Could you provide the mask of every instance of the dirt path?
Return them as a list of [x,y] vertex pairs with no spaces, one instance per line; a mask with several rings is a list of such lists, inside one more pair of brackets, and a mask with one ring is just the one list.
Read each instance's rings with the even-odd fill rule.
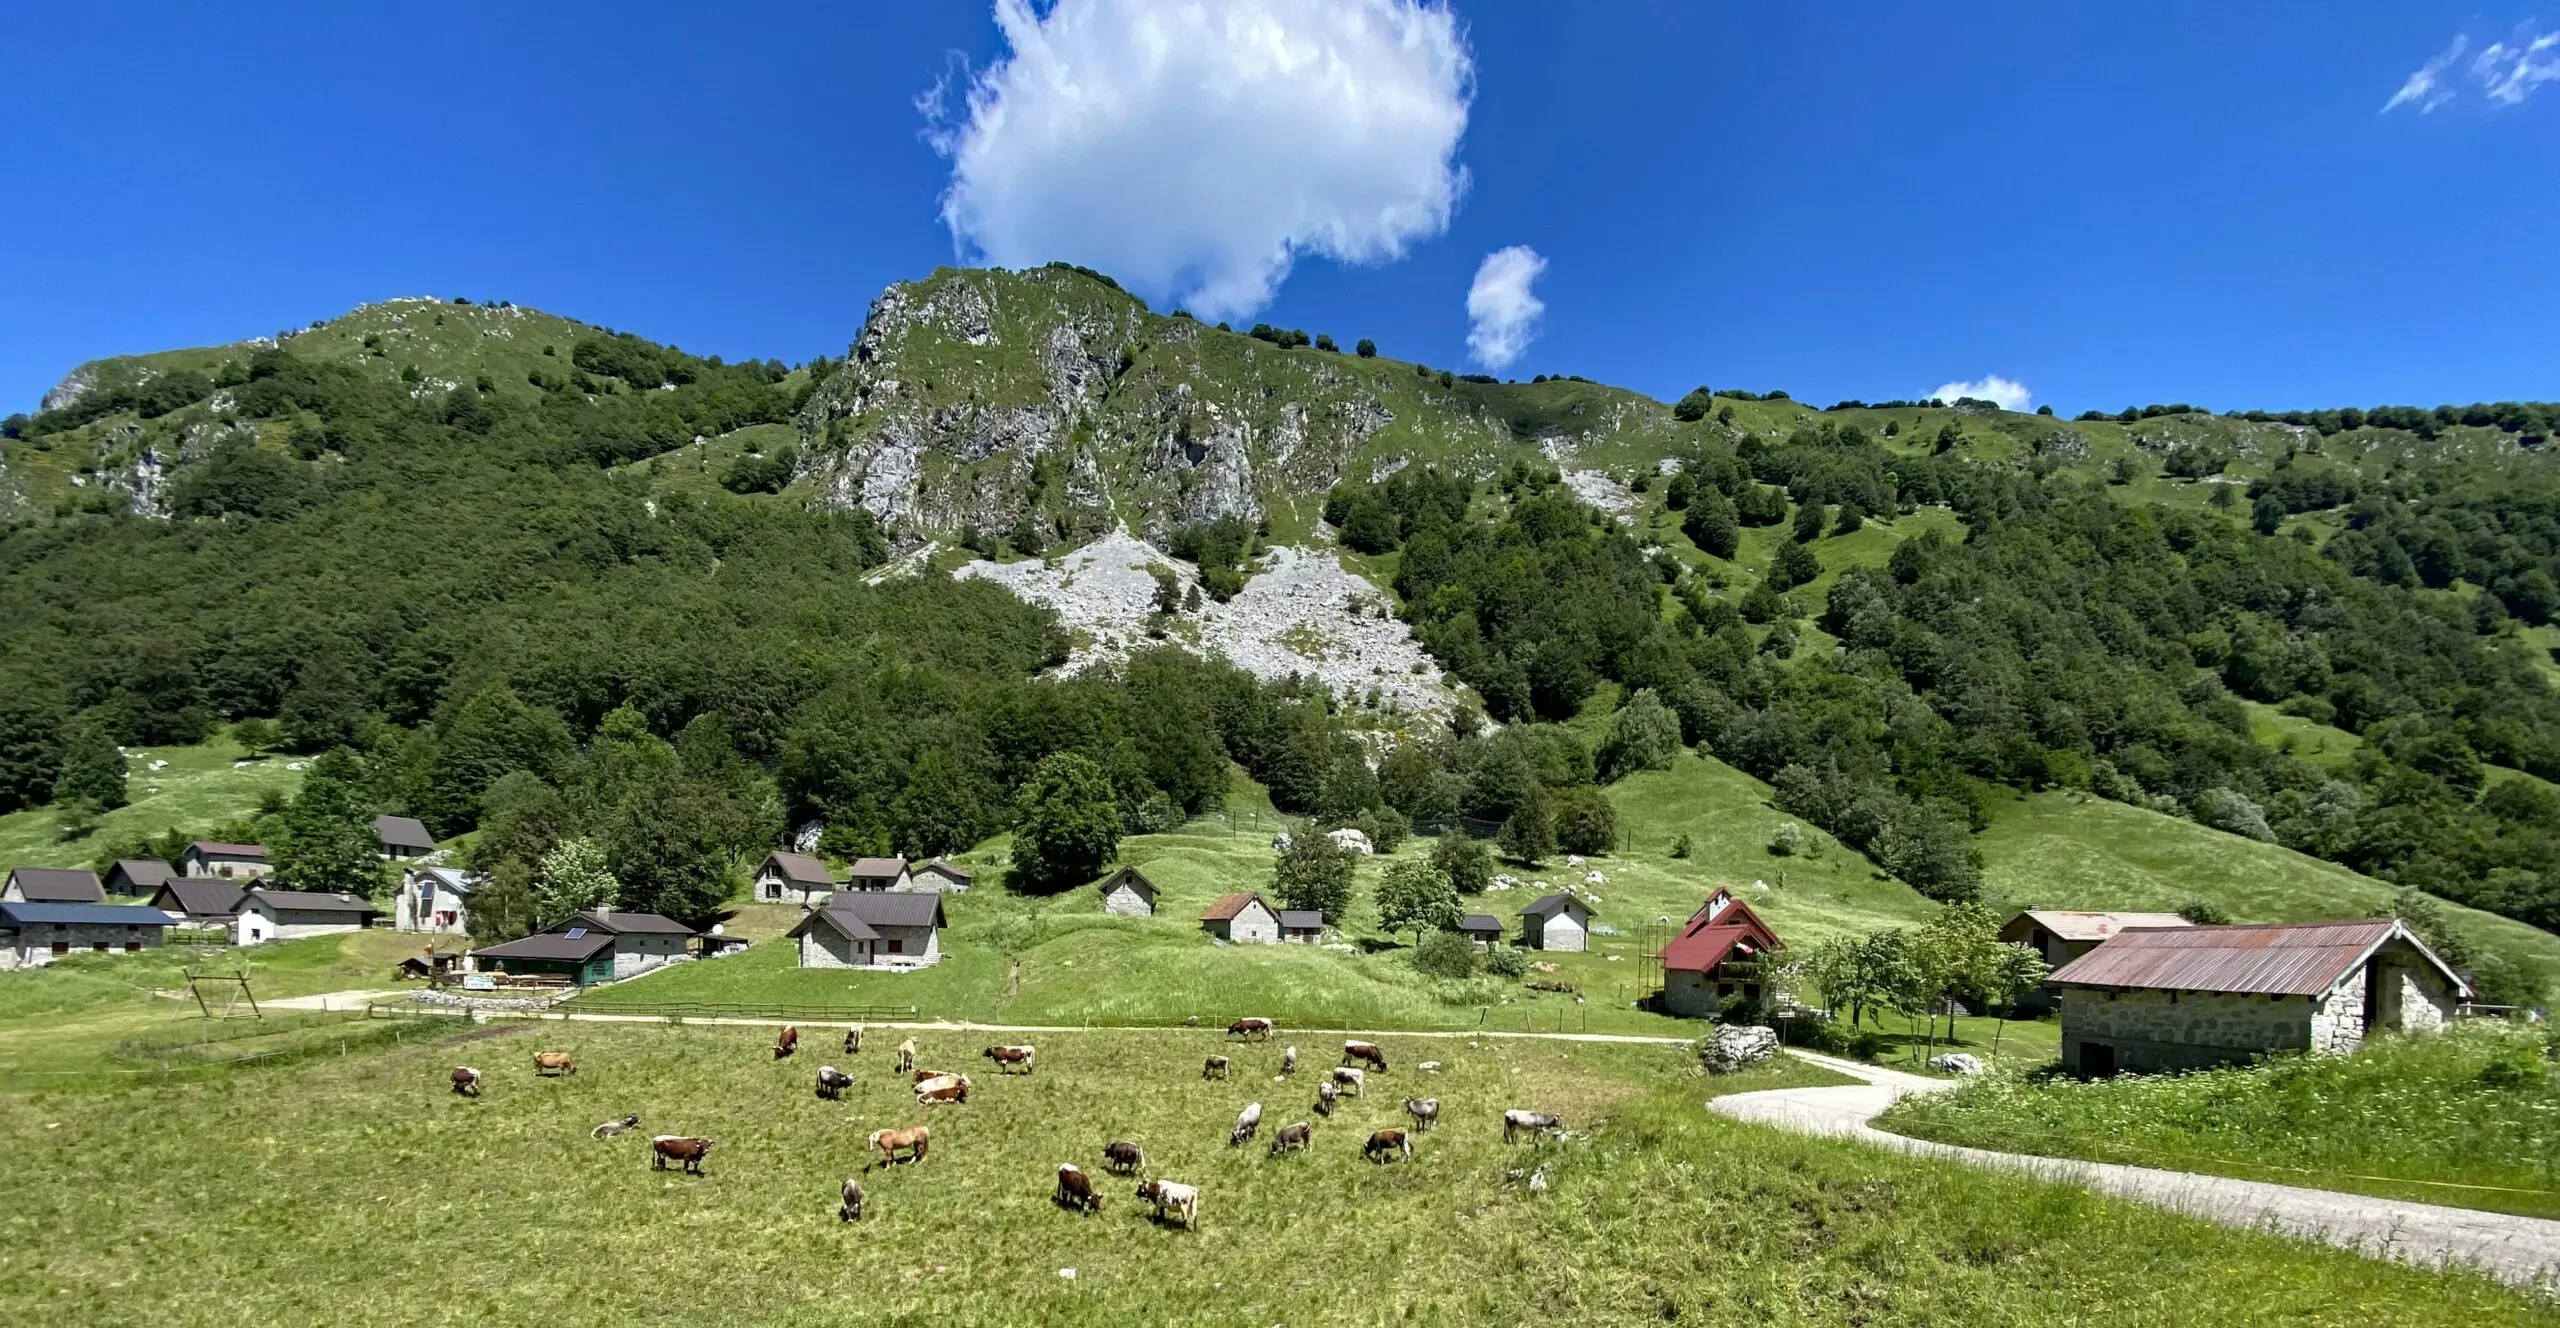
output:
[[401,989],[356,989],[294,997],[259,1000],[260,1008],[267,1010],[308,1011],[360,1011],[375,1001],[405,994]]
[[2556,1221],[2175,1171],[1964,1148],[1906,1137],[1873,1128],[1872,1120],[1905,1094],[1944,1090],[1948,1082],[1797,1051],[1807,1062],[1867,1081],[1853,1086],[1767,1090],[1712,1099],[1707,1108],[1730,1117],[1802,1133],[1848,1138],[1915,1155],[2010,1171],[2145,1202],[2230,1227],[2262,1229],[2339,1246],[2362,1254],[2430,1268],[2449,1263],[2470,1264],[2510,1284],[2560,1291],[2560,1221]]

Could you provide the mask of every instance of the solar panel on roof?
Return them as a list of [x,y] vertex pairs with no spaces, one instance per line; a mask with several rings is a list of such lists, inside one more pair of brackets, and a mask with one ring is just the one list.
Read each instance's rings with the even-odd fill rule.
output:
[[568,929],[564,934],[566,939],[574,940],[586,938],[587,929],[582,927]]

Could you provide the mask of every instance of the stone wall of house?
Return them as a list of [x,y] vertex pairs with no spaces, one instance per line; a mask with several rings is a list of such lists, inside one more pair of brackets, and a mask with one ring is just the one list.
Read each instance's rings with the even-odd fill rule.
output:
[[102,943],[108,953],[123,953],[129,943],[147,949],[160,947],[164,938],[162,928],[104,924],[29,924],[7,934],[4,949],[0,949],[0,971],[49,965],[56,957],[52,948],[56,942],[64,943],[72,953],[94,952]]
[[2310,1027],[2310,1048],[2321,1052],[2348,1052],[2360,1046],[2367,1032],[2365,1012],[2366,974],[2360,967],[2340,981],[2325,998],[2313,998],[2313,1011]]
[[1715,984],[1707,980],[1706,975],[1696,971],[1669,970],[1664,973],[1664,986],[1660,1003],[1666,1013],[1688,1017],[1705,1017],[1713,1015],[1720,1009],[1721,1001],[1715,994]]
[[1538,929],[1531,939],[1533,948],[1549,951],[1582,952],[1588,949],[1588,934],[1583,920],[1569,907],[1541,920],[1534,918],[1527,920]]
[[613,976],[618,979],[689,958],[685,937],[677,935],[647,933],[617,935],[613,956]]
[[1277,944],[1281,939],[1277,916],[1262,907],[1248,907],[1231,920],[1228,926],[1228,940],[1236,943]]
[[[936,963],[940,957],[937,929],[929,927],[877,927],[880,939],[866,943],[850,940],[826,925],[812,925],[800,939],[799,967],[813,968],[878,967],[896,969],[920,968]],[[887,943],[892,940],[900,941],[900,951],[890,954]]]
[[2399,994],[2397,1027],[2405,1031],[2421,1032],[2441,1029],[2453,1021],[2459,998],[2450,983],[2431,966],[2385,965],[2384,973],[2395,979]]
[[1104,904],[1107,913],[1126,917],[1148,917],[1153,913],[1144,896],[1137,891],[1124,885],[1113,890],[1105,897]]
[[[2118,1069],[2149,1070],[2191,1068],[2241,1061],[2267,1051],[2311,1049],[2315,1044],[2315,1022],[2322,1022],[2321,1037],[2335,1037],[2313,1000],[2304,998],[2136,991],[2113,993],[2073,988],[2060,993],[2064,1069],[2081,1071],[2083,1044],[2098,1043],[2113,1046]],[[2361,991],[2353,998],[2360,1011]]]
[[832,927],[812,924],[800,939],[799,966],[805,968],[841,968],[868,965],[869,957],[857,950],[857,943],[835,931]]
[[351,932],[363,929],[351,923],[280,922],[267,914],[245,909],[232,920],[233,942],[236,946]]

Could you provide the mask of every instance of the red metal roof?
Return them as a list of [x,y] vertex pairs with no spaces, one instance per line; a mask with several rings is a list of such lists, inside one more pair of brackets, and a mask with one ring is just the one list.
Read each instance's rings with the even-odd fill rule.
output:
[[1708,972],[1733,957],[1737,945],[1748,944],[1752,957],[1785,948],[1782,939],[1746,905],[1721,889],[1689,921],[1681,935],[1665,946],[1660,956],[1663,970]]
[[2467,985],[2393,918],[2285,924],[2264,924],[2125,930],[2054,972],[2049,981],[2058,986],[2309,996],[2326,993],[2380,947],[2396,938],[2413,948],[2467,995]]
[[1238,892],[1224,895],[1217,899],[1201,917],[1205,921],[1232,920],[1248,906],[1261,903],[1258,894],[1251,892]]
[[2126,930],[2136,928],[2183,928],[2194,925],[2177,913],[2067,910],[2026,910],[2003,928],[2004,936],[2021,919],[2027,920],[2066,942],[2103,941]]

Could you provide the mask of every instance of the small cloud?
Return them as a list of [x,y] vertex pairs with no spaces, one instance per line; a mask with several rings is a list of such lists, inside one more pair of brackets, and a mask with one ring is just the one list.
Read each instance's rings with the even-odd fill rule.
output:
[[1993,374],[1976,381],[1953,381],[1942,384],[1928,395],[1950,404],[1962,397],[1991,401],[2006,411],[2025,412],[2033,401],[2028,385]]
[[1471,355],[1481,364],[1494,369],[1506,367],[1518,359],[1536,335],[1545,306],[1530,290],[1547,265],[1546,260],[1528,245],[1514,245],[1488,254],[1478,268],[1466,299],[1470,328],[1467,340]]
[[2430,113],[2452,99],[2455,93],[2444,84],[2444,74],[2469,48],[2469,37],[2458,34],[2445,49],[2408,76],[2404,84],[2382,108],[2384,114],[2405,105],[2415,106],[2420,114]]
[[2530,99],[2543,84],[2560,80],[2560,33],[2545,33],[2526,23],[2507,39],[2491,41],[2464,63],[2474,44],[2468,35],[2458,34],[2448,46],[2410,75],[2381,109],[2386,114],[2407,105],[2421,114],[2429,114],[2463,97],[2466,81],[2486,102],[2498,106],[2517,106]]

